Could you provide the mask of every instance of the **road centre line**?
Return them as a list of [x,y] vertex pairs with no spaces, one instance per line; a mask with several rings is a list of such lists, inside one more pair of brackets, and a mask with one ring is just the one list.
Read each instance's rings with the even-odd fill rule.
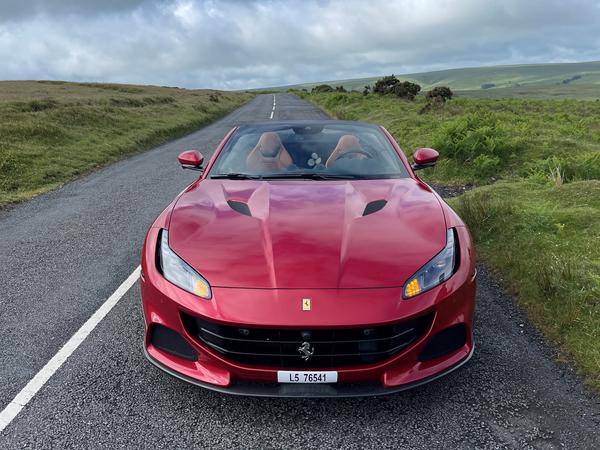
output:
[[137,266],[129,276],[60,349],[46,364],[9,403],[0,413],[0,433],[3,431],[63,364],[68,358],[80,345],[86,338],[136,282],[140,275],[140,266]]
[[270,119],[273,119],[275,109],[276,105],[276,98],[274,94],[273,96],[273,105],[272,110],[270,115]]

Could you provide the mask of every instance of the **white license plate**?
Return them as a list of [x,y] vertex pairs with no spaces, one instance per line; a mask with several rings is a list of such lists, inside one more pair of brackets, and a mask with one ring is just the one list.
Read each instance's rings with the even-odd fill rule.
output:
[[336,383],[338,379],[338,373],[335,371],[277,371],[277,379],[279,383],[295,383],[304,384],[327,383]]

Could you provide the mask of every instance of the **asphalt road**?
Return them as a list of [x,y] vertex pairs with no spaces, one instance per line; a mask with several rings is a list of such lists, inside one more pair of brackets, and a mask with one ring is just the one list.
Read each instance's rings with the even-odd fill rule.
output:
[[[139,287],[135,285],[0,435],[0,448],[203,447],[474,448],[600,448],[600,399],[584,387],[568,366],[555,363],[555,356],[506,295],[499,289],[483,266],[479,268],[475,339],[478,348],[468,365],[444,378],[417,389],[385,397],[354,399],[271,399],[231,397],[197,388],[164,374],[146,361],[142,352],[143,323],[141,317]],[[208,157],[222,137],[236,123],[270,119],[274,96],[264,94],[217,122],[183,138],[118,163],[16,207],[0,212],[0,268],[0,411],[13,398],[137,266],[144,232],[158,214],[197,174],[179,169],[176,158],[179,151],[197,147]],[[278,94],[273,119],[305,119],[326,117],[320,110],[290,95]]]

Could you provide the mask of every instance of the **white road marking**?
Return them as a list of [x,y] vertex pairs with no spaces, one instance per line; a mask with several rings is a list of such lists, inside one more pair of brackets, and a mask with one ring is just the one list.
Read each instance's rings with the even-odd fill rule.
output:
[[273,98],[273,105],[272,110],[270,115],[270,119],[273,119],[274,114],[276,105],[276,97],[274,93]]
[[117,289],[81,327],[28,383],[0,413],[0,433],[4,430],[61,366],[111,310],[129,289],[133,286],[140,276],[140,265],[132,273]]

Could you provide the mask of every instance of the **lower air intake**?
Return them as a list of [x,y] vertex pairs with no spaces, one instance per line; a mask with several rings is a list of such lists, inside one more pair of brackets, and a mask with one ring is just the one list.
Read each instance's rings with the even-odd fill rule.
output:
[[434,336],[427,344],[421,352],[419,356],[419,361],[428,361],[450,353],[459,349],[465,345],[467,337],[466,328],[464,324],[457,324],[445,329]]
[[197,355],[195,351],[181,335],[175,331],[162,325],[154,324],[150,331],[150,341],[153,346],[163,351],[185,359],[194,361],[197,360]]

